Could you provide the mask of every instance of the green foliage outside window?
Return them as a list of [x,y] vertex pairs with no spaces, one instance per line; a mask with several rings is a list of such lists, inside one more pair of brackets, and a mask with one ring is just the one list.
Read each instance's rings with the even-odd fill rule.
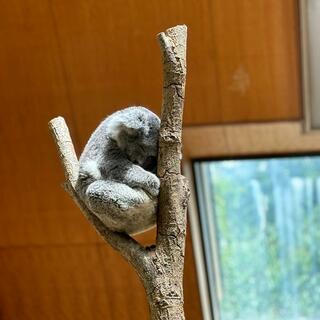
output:
[[291,158],[257,159],[253,160],[234,160],[203,162],[210,174],[205,178],[210,180],[210,202],[214,207],[214,217],[206,217],[215,220],[217,239],[211,239],[218,242],[220,268],[221,290],[220,312],[222,320],[320,320],[320,157],[295,157]]

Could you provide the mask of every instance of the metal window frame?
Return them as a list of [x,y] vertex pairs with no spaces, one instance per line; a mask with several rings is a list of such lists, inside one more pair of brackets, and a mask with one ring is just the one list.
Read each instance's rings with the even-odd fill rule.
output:
[[[301,64],[302,88],[302,102],[304,115],[303,119],[304,125],[304,131],[307,133],[320,130],[320,126],[318,127],[314,127],[312,119],[313,115],[313,110],[316,106],[312,106],[313,102],[313,90],[314,86],[312,83],[312,71],[313,73],[311,54],[311,44],[309,24],[308,7],[308,2],[311,0],[298,0],[299,10],[299,32]],[[319,107],[319,116],[320,114],[320,104]],[[319,77],[320,80],[320,74]]]

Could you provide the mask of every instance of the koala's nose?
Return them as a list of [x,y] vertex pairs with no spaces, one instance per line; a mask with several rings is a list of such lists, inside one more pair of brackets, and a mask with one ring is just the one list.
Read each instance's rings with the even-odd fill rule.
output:
[[148,156],[150,157],[147,157],[143,164],[143,168],[148,171],[155,172],[157,167],[157,157],[153,156]]

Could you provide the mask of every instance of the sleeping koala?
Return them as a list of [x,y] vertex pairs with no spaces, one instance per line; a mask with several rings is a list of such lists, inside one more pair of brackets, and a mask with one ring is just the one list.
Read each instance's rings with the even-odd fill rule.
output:
[[79,160],[80,167],[76,190],[79,195],[88,207],[109,229],[130,234],[137,234],[153,227],[156,223],[157,197],[159,192],[160,182],[156,172],[160,118],[144,107],[128,107],[109,116],[99,125],[90,138]]

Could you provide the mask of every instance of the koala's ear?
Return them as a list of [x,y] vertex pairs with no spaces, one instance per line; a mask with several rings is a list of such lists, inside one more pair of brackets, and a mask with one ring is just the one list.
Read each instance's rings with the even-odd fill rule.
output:
[[122,129],[123,131],[128,137],[133,138],[137,138],[139,136],[140,130],[137,128],[131,126],[127,124],[123,124]]
[[140,131],[129,122],[118,121],[114,121],[110,124],[109,129],[109,131],[110,137],[116,141],[120,147],[124,145],[126,141],[131,140],[132,140],[138,137]]

